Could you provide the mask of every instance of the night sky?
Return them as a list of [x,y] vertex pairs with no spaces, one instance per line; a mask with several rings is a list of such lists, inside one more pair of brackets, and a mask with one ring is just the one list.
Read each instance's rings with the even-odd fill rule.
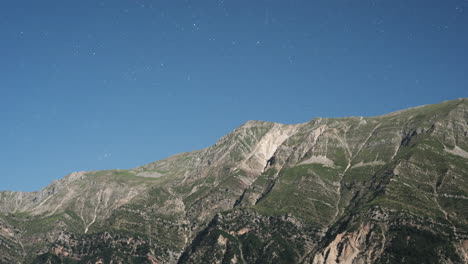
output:
[[0,190],[34,191],[74,171],[136,167],[181,152],[204,148],[214,143],[222,136],[248,120],[261,120],[285,123],[301,123],[316,117],[373,116],[405,108],[468,96],[468,1],[464,0],[328,0],[324,1],[304,0],[230,0],[166,1],[70,0],[40,1],[4,0],[0,9],[0,164],[2,171]]

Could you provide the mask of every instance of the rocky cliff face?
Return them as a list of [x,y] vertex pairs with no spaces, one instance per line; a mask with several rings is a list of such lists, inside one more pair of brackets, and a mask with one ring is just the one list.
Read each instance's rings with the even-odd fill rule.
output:
[[399,263],[467,263],[468,257],[468,99],[460,99],[411,109],[376,117],[318,118],[299,125],[285,125],[267,122],[249,121],[206,149],[177,155],[132,170],[116,170],[73,173],[38,192],[28,193],[0,192],[0,263]]

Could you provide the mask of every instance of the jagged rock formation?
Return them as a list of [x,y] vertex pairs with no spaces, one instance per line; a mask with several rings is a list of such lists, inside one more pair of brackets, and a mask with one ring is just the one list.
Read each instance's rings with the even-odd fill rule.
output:
[[73,173],[34,193],[0,192],[0,263],[321,263],[468,263],[468,99],[459,99],[410,109],[377,117],[319,118],[297,125],[285,125],[267,122],[250,121],[223,137],[214,145],[206,149],[177,155],[132,170],[116,170]]

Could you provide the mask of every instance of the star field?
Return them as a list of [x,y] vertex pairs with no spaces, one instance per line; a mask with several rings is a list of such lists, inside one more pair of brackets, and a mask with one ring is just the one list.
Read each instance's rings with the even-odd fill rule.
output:
[[315,117],[362,116],[378,115],[408,107],[468,96],[468,0],[429,1],[351,0],[294,0],[290,1],[268,0],[251,1],[243,0],[170,1],[142,0],[65,1],[61,0],[30,1],[18,0],[4,3],[0,12],[0,73],[0,118],[2,125],[0,132],[0,160],[3,171],[0,189],[33,191],[73,171],[135,167],[177,153],[202,148],[213,144],[217,139],[248,120],[254,119],[286,123],[305,122]]

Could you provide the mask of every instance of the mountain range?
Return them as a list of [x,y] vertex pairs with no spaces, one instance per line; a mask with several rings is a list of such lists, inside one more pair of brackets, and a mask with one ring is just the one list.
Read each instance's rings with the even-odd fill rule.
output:
[[290,125],[250,120],[205,149],[175,155],[134,169],[76,172],[54,182],[38,192],[0,192],[0,263],[286,263],[312,263],[316,264],[347,263],[468,263],[468,99],[464,98],[431,105],[422,106],[374,117],[315,118],[306,123]]

